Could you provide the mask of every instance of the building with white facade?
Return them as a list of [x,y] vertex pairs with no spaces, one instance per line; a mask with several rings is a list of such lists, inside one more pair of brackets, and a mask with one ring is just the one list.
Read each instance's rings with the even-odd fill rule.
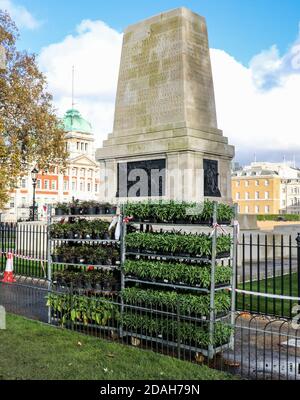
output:
[[[96,161],[95,156],[95,141],[92,129],[91,124],[83,118],[77,110],[71,109],[65,115],[62,121],[66,135],[66,145],[69,152],[69,156],[67,168],[64,174],[60,173],[58,167],[54,167],[48,171],[40,171],[37,177],[36,192],[36,202],[38,206],[38,210],[40,217],[43,213],[43,206],[49,204],[54,204],[58,202],[69,202],[73,198],[81,200],[95,200],[99,197],[100,176],[99,165]],[[33,203],[33,188],[30,170],[28,175],[21,178],[17,189],[11,193],[10,200],[6,207],[1,214],[2,221],[14,221],[28,219],[29,215],[29,208]]]

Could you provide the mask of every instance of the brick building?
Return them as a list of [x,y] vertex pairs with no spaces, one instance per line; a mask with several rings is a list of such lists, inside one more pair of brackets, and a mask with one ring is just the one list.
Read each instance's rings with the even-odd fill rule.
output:
[[[99,165],[96,161],[95,156],[95,141],[92,129],[91,124],[83,118],[77,110],[71,109],[65,115],[62,121],[66,135],[66,145],[69,152],[68,166],[64,174],[59,173],[59,169],[55,167],[48,171],[40,171],[37,177],[36,194],[36,199],[39,215],[42,215],[44,205],[71,201],[73,197],[82,200],[96,200],[99,195],[100,177]],[[33,190],[31,175],[29,170],[28,175],[21,178],[17,189],[11,193],[10,200],[6,207],[2,212],[2,221],[15,221],[29,218],[29,207],[32,206]]]

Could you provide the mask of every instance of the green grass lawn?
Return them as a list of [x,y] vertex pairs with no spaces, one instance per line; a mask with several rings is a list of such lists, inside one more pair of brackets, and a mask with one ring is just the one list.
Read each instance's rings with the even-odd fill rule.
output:
[[0,332],[0,380],[143,380],[161,380],[165,379],[178,380],[231,380],[235,377],[208,368],[139,349],[86,336],[73,332],[52,327],[36,322],[30,321],[20,317],[7,315],[7,330]]
[[[295,301],[284,300],[261,298],[254,296],[244,295],[238,294],[238,309],[245,311],[250,311],[264,313],[271,315],[275,315],[284,316],[289,318],[294,315],[291,314],[292,307],[298,303]],[[279,277],[275,278],[269,278],[266,280],[256,281],[251,284],[246,282],[245,290],[256,292],[291,296],[298,297],[298,285],[297,281],[298,277],[296,274],[282,276],[283,278]],[[243,289],[243,285],[239,285],[239,289]]]

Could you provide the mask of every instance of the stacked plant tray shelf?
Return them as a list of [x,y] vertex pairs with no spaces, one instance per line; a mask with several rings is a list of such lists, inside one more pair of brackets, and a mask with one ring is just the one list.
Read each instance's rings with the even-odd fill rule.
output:
[[127,223],[123,230],[122,250],[121,287],[122,309],[121,318],[122,336],[132,337],[133,342],[139,341],[155,343],[165,351],[169,348],[171,353],[177,351],[178,355],[186,350],[195,352],[211,358],[217,353],[228,347],[232,338],[232,330],[229,317],[234,305],[232,297],[234,247],[233,243],[236,232],[232,224],[236,212],[229,206],[206,201],[203,207],[187,203],[165,202],[129,203],[124,206],[124,215]]
[[119,305],[114,303],[120,292],[120,240],[115,240],[114,229],[109,230],[112,218],[117,218],[116,207],[108,205],[101,206],[94,202],[84,203],[75,202],[71,205],[59,204],[54,213],[49,207],[48,216],[49,235],[48,242],[48,270],[49,292],[47,302],[49,309],[49,322],[56,322],[65,326],[81,326],[86,329],[90,328],[116,330],[119,318]]

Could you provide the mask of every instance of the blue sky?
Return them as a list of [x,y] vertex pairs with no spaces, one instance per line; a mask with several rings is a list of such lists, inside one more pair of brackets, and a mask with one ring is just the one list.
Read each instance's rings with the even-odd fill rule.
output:
[[122,32],[126,26],[170,9],[184,6],[207,18],[219,127],[236,148],[236,160],[245,163],[253,161],[255,153],[258,160],[273,161],[291,160],[295,157],[300,166],[300,121],[299,117],[300,91],[300,0],[141,0],[111,1],[89,0],[0,0],[0,8],[7,8],[21,28],[20,47],[37,53],[39,66],[46,75],[58,114],[62,116],[71,105],[71,68],[75,64],[75,105],[93,125],[97,146],[101,145],[113,128],[114,110],[122,41]]
[[209,29],[211,47],[222,49],[231,54],[242,63],[247,64],[253,56],[262,50],[276,44],[281,52],[284,52],[293,41],[297,35],[300,16],[300,0],[161,0],[112,0],[108,1],[92,0],[21,0],[17,3],[24,5],[34,16],[38,20],[44,21],[38,33],[24,30],[22,36],[21,46],[39,52],[40,48],[54,42],[59,41],[65,36],[74,32],[74,27],[84,19],[99,19],[104,21],[116,30],[120,32],[128,25],[142,19],[163,11],[181,6],[185,6],[206,17]]

